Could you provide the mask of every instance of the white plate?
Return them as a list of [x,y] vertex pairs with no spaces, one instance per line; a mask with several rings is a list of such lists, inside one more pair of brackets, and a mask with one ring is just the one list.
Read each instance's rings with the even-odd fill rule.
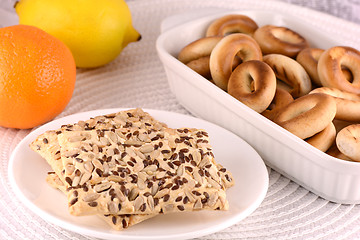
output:
[[47,130],[59,128],[62,124],[73,123],[96,116],[120,111],[125,109],[105,109],[76,114],[53,121],[33,131],[19,143],[12,153],[9,164],[9,176],[10,182],[17,196],[26,206],[45,220],[71,231],[90,236],[108,239],[180,239],[193,238],[216,232],[235,224],[249,215],[259,206],[266,194],[268,186],[268,172],[262,160],[255,150],[239,137],[232,133],[216,125],[200,119],[176,113],[144,109],[157,119],[166,123],[170,127],[192,127],[205,129],[209,133],[213,151],[218,162],[231,171],[235,180],[235,186],[227,190],[230,209],[229,211],[205,211],[171,214],[158,216],[123,231],[112,230],[106,223],[96,216],[76,217],[69,214],[67,210],[67,201],[63,194],[47,185],[45,178],[50,168],[47,162],[29,148],[29,144],[39,135]]

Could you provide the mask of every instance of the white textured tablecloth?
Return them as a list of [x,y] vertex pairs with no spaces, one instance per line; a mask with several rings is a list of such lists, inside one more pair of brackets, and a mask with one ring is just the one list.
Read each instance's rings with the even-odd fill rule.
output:
[[[252,0],[228,0],[224,1],[214,0],[133,0],[128,2],[131,9],[135,25],[142,35],[142,40],[135,44],[130,44],[116,60],[106,66],[91,70],[79,70],[75,89],[71,102],[60,117],[79,112],[103,108],[122,107],[139,107],[165,110],[189,114],[177,101],[170,91],[163,68],[157,56],[155,48],[155,42],[158,35],[161,21],[168,16],[190,10],[206,7],[216,7],[234,9],[265,9],[270,11],[285,12],[302,18],[309,24],[316,26],[319,30],[332,34],[345,45],[349,45],[360,49],[360,26],[320,12],[316,12],[310,8],[316,9],[360,24],[360,0],[314,0],[310,1],[292,0],[285,0],[281,2]],[[324,200],[274,171],[269,172],[270,183],[267,196],[261,205],[254,213],[234,226],[217,233],[203,237],[202,239],[360,239],[360,205],[340,205]],[[0,239],[90,239],[85,236],[70,232],[46,222],[28,210],[15,196],[9,184],[7,169],[10,154],[18,142],[28,134],[30,130],[20,130],[0,128]],[[12,9],[13,0],[0,0],[0,27],[18,22]],[[305,8],[284,3],[288,2],[309,7]]]

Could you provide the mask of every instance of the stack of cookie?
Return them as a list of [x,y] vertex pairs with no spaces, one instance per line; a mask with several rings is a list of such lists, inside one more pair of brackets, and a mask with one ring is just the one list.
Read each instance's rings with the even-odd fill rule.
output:
[[160,214],[188,211],[205,210],[228,210],[228,203],[226,197],[226,189],[234,184],[231,173],[215,161],[208,135],[204,130],[189,128],[173,129],[158,121],[141,109],[132,109],[116,113],[93,118],[73,124],[65,125],[57,130],[48,131],[38,137],[30,146],[35,151],[45,158],[53,170],[48,174],[47,181],[50,185],[63,191],[67,197],[70,214],[77,216],[98,214],[115,229],[120,230]]

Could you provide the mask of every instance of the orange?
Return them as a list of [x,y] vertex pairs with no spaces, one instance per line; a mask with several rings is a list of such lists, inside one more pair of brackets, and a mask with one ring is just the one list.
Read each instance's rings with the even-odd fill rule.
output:
[[51,120],[63,111],[71,99],[75,85],[76,77],[76,68],[74,59],[68,47],[61,41],[42,30],[36,27],[24,25],[16,25],[8,27],[0,28],[0,126],[11,128],[25,129],[35,127]]

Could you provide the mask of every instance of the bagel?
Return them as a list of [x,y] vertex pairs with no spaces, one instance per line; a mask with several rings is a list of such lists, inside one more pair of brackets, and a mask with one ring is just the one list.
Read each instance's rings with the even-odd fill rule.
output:
[[344,128],[340,131],[339,132],[336,137],[336,144],[340,152],[347,156],[353,160],[356,161],[360,161],[360,140],[359,142],[360,134],[360,124],[353,124]]
[[[300,63],[304,68],[310,77],[315,86],[322,86],[322,84],[319,77],[317,66],[321,55],[325,50],[317,48],[306,48],[299,52],[299,53],[296,58],[296,61]],[[353,78],[351,73],[347,68],[343,67],[342,68],[342,72],[344,76],[347,81],[351,82]]]
[[333,122],[336,129],[337,134],[341,129],[342,129],[347,126],[352,125],[350,124],[354,124],[354,123],[346,121],[338,120],[339,119],[334,119]]
[[260,46],[262,51],[264,55],[273,53],[280,54],[293,58],[303,49],[309,47],[309,45],[307,41],[304,37],[288,28],[279,26],[270,25],[266,25],[259,28],[255,31],[253,36]]
[[[263,56],[263,61],[269,65],[274,71],[277,78],[285,83],[291,87],[289,90],[291,95],[295,98],[302,96],[310,92],[312,88],[311,81],[309,76],[303,67],[297,62],[289,57],[283,55],[277,54],[271,54]],[[281,85],[278,86],[281,87]]]
[[211,79],[211,75],[210,71],[209,62],[210,57],[208,56],[206,57],[202,57],[198,59],[193,60],[187,63],[186,65],[193,70],[207,79]]
[[330,124],[334,118],[336,113],[336,105],[335,100],[330,96],[325,94],[316,93],[303,96],[295,100],[283,108],[283,110],[275,117],[274,122],[295,135],[302,139],[305,139],[313,136],[321,131]]
[[210,55],[210,70],[212,78],[215,84],[223,90],[227,91],[227,87],[229,78],[232,72],[232,67],[235,56],[240,57],[243,62],[251,60],[262,60],[262,54],[259,46],[255,40],[251,37],[245,34],[239,33],[235,33],[226,36],[222,38],[212,51]]
[[351,71],[348,69],[344,67],[342,67],[342,72],[344,76],[344,77],[347,81],[351,82],[353,81],[353,77]]
[[276,79],[275,75],[272,70],[268,65],[261,61],[256,60],[252,60],[243,63],[236,67],[232,73],[229,79],[228,84],[228,93],[235,98],[257,112],[261,113],[269,106],[271,102],[274,97],[276,89]]
[[336,101],[337,109],[335,119],[339,119],[340,120],[353,122],[358,121],[360,121],[360,96],[356,94],[343,91],[335,88],[321,87],[322,88],[317,88],[311,91],[310,94],[315,93],[323,93],[332,96],[335,100]]
[[317,48],[305,48],[299,52],[296,58],[296,61],[300,63],[306,71],[310,77],[315,86],[322,86],[319,77],[317,69],[318,61],[321,55],[325,50]]
[[266,110],[261,113],[262,115],[271,120],[275,119],[274,118],[282,109],[284,107],[294,100],[290,93],[289,92],[285,90],[280,88],[276,88],[275,96],[274,97],[272,101]]
[[216,45],[222,38],[222,37],[215,36],[213,37],[206,37],[198,39],[190,43],[183,48],[181,50],[178,55],[178,60],[185,64],[186,64],[194,60],[204,57],[210,56],[211,53],[213,49]]
[[230,14],[217,19],[211,23],[207,29],[206,34],[207,37],[212,36],[223,36],[234,33],[242,33],[247,34],[252,36],[255,31],[258,27],[257,23],[254,20],[247,16],[238,14]]
[[[185,64],[199,74],[208,79],[211,79],[211,75],[210,71],[209,62],[211,52],[215,46],[221,39],[221,37],[205,37],[192,42],[184,47],[178,54],[178,60]],[[239,63],[237,61],[237,66]]]
[[[322,54],[319,60],[318,65],[318,72],[319,76],[322,86],[326,87],[337,88],[344,91],[353,93],[360,94],[360,52],[356,49],[349,47],[337,46],[328,49]],[[352,80],[351,83],[347,80],[343,73],[344,68],[348,69],[351,72]]]
[[349,161],[353,161],[352,159],[340,152],[336,145],[337,144],[333,144],[326,152],[326,154],[327,154],[333,157],[340,159]]
[[[205,56],[207,57],[202,57],[198,59],[193,60],[187,63],[186,66],[187,66],[196,72],[201,75],[205,78],[212,81],[211,77],[210,66],[209,67],[210,56]],[[235,57],[233,62],[232,69],[234,69],[241,63],[241,59],[237,57]]]
[[305,140],[308,143],[318,149],[324,152],[326,152],[331,146],[334,142],[336,137],[336,130],[334,124],[331,122],[325,129],[311,137]]

